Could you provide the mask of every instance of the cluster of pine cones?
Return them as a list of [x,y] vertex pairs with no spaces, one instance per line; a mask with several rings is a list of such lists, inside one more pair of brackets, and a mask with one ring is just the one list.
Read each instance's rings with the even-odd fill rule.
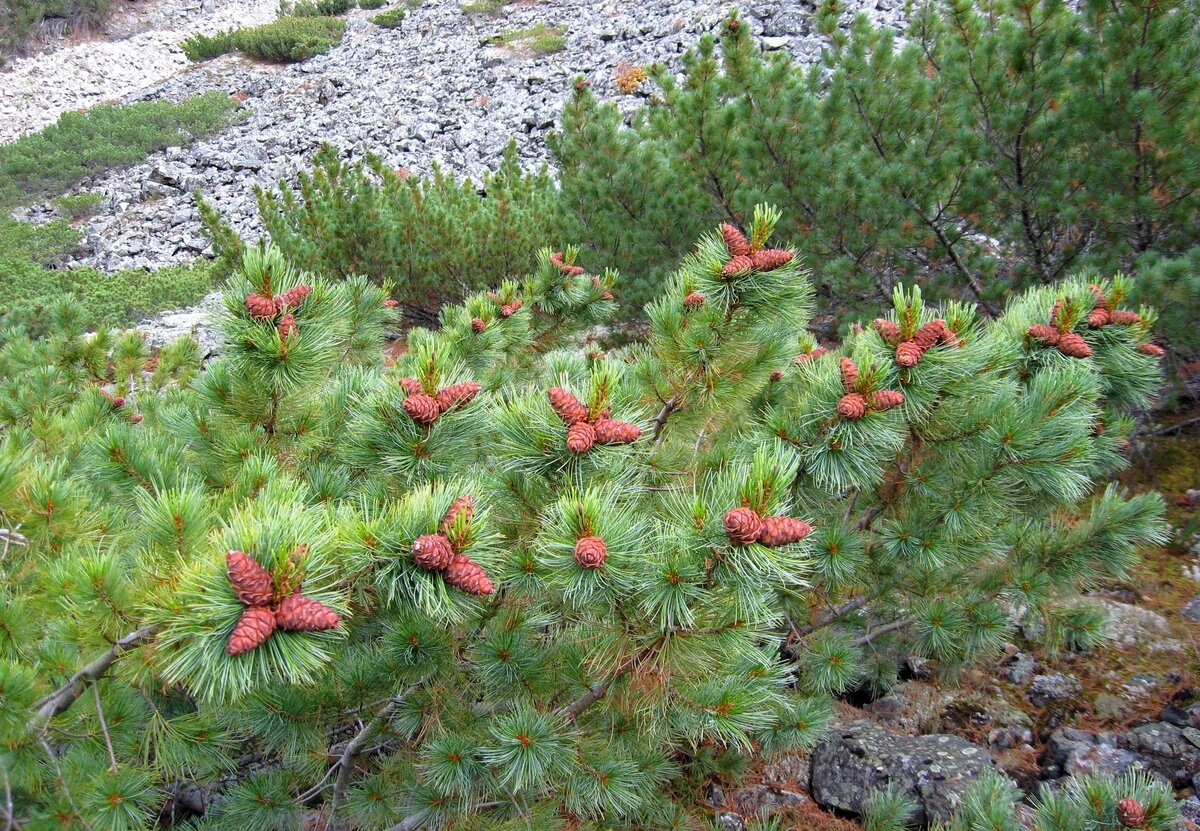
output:
[[405,412],[416,422],[424,426],[429,426],[441,415],[455,408],[470,403],[479,393],[481,386],[478,382],[470,381],[453,384],[436,391],[433,395],[426,394],[420,380],[410,377],[400,378],[400,384],[408,396],[401,405]]
[[742,231],[730,224],[724,222],[720,227],[721,234],[731,258],[722,266],[722,273],[727,277],[744,275],[753,269],[762,272],[768,272],[784,266],[793,259],[793,252],[782,249],[763,249],[758,247],[749,240]]
[[[1131,325],[1141,322],[1142,318],[1138,313],[1129,310],[1115,309],[1109,299],[1098,285],[1091,283],[1090,288],[1096,299],[1096,304],[1088,319],[1088,323],[1091,328],[1100,328],[1110,325]],[[1158,358],[1163,356],[1165,352],[1161,346],[1147,342],[1137,345],[1137,351],[1143,354]]]
[[566,446],[571,453],[580,454],[587,452],[596,444],[630,444],[640,439],[640,429],[634,424],[610,418],[610,411],[606,409],[594,419],[590,418],[589,409],[567,390],[556,387],[547,390],[551,407],[568,428]]
[[[231,634],[226,650],[229,655],[234,656],[253,650],[267,641],[275,631],[318,631],[331,629],[339,625],[340,619],[336,612],[320,602],[301,594],[299,582],[284,578],[279,579],[243,551],[232,550],[227,553],[227,575],[239,599],[246,607]],[[297,562],[306,551],[306,546],[300,546],[293,556]]]
[[[125,397],[121,396],[116,396],[104,389],[100,389],[99,392],[101,396],[107,400],[113,409],[118,410],[123,409],[126,403]],[[130,422],[134,424],[140,423],[143,419],[142,413],[134,412],[128,416]]]
[[469,594],[486,595],[494,593],[494,585],[482,568],[461,551],[469,542],[469,527],[474,514],[474,501],[472,495],[463,495],[453,502],[439,526],[439,533],[419,536],[412,544],[412,552],[417,566],[430,571],[441,572],[446,583]]
[[849,357],[841,357],[840,368],[844,392],[836,407],[840,418],[853,420],[862,418],[870,411],[884,411],[903,404],[905,399],[903,393],[895,390],[879,390],[868,392],[861,391],[859,384],[859,369]]
[[958,339],[942,318],[936,318],[922,325],[908,338],[904,338],[901,328],[896,322],[881,318],[873,322],[874,327],[888,344],[895,347],[895,361],[900,367],[909,368],[917,365],[925,351],[940,343],[955,346],[961,345]]
[[293,315],[286,313],[288,309],[294,309],[313,291],[309,284],[300,284],[287,291],[282,295],[271,297],[257,293],[248,294],[244,302],[249,315],[256,320],[274,320],[283,312],[283,316],[278,321],[278,330],[281,337],[285,339],[298,332],[298,326]]
[[750,507],[743,506],[732,509],[725,514],[723,524],[729,539],[735,545],[748,545],[754,542],[773,548],[801,541],[811,533],[813,527],[802,520],[786,516],[763,517]]
[[[486,296],[497,305],[499,316],[503,318],[509,318],[523,307],[523,301],[519,297],[502,304],[499,294],[493,291],[489,291]],[[479,334],[486,330],[487,326],[487,322],[482,318],[478,317],[474,317],[471,322],[471,326],[474,333]]]
[[816,360],[826,354],[829,350],[822,346],[818,346],[811,351],[796,355],[793,360],[797,364],[804,364]]
[[1079,359],[1089,358],[1092,354],[1092,349],[1079,334],[1071,331],[1062,318],[1063,302],[1060,298],[1053,306],[1048,324],[1033,324],[1028,327],[1027,336],[1046,345],[1057,348],[1059,352],[1066,356]]

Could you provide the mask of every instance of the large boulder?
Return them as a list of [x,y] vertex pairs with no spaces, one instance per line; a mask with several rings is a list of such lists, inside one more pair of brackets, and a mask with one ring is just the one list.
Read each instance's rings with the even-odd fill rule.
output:
[[811,796],[823,807],[860,814],[867,799],[873,792],[893,786],[907,793],[917,801],[919,811],[912,819],[921,824],[948,819],[971,783],[994,763],[985,750],[961,738],[947,735],[903,736],[891,732],[865,719],[834,729],[814,750],[811,760]]
[[1200,730],[1190,727],[1180,727],[1164,721],[1144,724],[1122,733],[1098,733],[1070,728],[1057,729],[1048,738],[1042,771],[1048,778],[1099,773],[1120,774],[1130,770],[1144,771],[1180,788],[1189,786],[1194,776],[1200,772]]

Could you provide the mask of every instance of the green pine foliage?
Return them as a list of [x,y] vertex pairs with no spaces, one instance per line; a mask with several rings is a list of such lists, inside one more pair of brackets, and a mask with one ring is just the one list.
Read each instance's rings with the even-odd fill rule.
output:
[[602,102],[580,81],[551,144],[569,208],[602,258],[621,268],[638,300],[648,299],[696,234],[715,221],[747,222],[755,205],[767,200],[783,206],[789,222],[780,232],[811,264],[823,290],[849,310],[889,301],[896,279],[920,278],[933,297],[968,299],[1000,308],[1006,290],[1058,279],[1082,267],[1129,271],[1146,252],[1175,256],[1197,245],[1200,163],[1190,149],[1200,125],[1200,6],[1193,0],[1066,4],[1056,0],[941,0],[916,13],[903,41],[859,15],[848,30],[839,29],[836,3],[819,13],[819,29],[831,39],[820,66],[809,71],[793,65],[784,52],[761,53],[747,23],[731,14],[718,41],[707,37],[685,59],[682,81],[661,65],[650,72],[657,89],[628,126],[614,102]]
[[[60,307],[51,338],[12,337],[0,350],[0,527],[6,529],[0,584],[0,765],[14,823],[133,830],[163,815],[204,828],[686,829],[706,823],[697,785],[744,772],[747,756],[809,748],[832,718],[832,697],[866,680],[885,687],[903,655],[927,656],[945,674],[999,649],[1014,619],[1039,618],[1057,647],[1084,648],[1104,638],[1102,622],[1073,613],[1072,594],[1133,566],[1139,545],[1163,539],[1162,499],[1095,487],[1123,465],[1123,442],[1159,378],[1148,344],[1154,312],[1128,309],[1128,280],[1087,274],[1014,296],[1000,319],[983,319],[965,305],[930,306],[917,289],[896,289],[889,312],[823,355],[806,332],[815,292],[793,251],[770,248],[781,214],[758,206],[746,231],[706,232],[648,306],[645,337],[605,354],[587,339],[617,312],[618,273],[586,267],[580,249],[540,250],[532,271],[442,308],[436,328],[412,330],[404,352],[385,364],[382,337],[398,320],[386,290],[360,274],[306,274],[280,247],[246,246],[224,296],[222,355],[199,372],[196,344],[184,339],[153,358],[136,335],[85,334],[77,309]],[[1051,814],[1088,810],[1109,823],[1118,797],[1136,796],[1156,818],[1170,813],[1164,797],[1142,782],[1075,786],[1045,801]],[[231,582],[231,549],[270,571],[266,586]],[[293,592],[325,606],[311,632],[284,614]],[[276,622],[241,654],[228,654],[243,618]]]
[[371,22],[383,28],[396,28],[400,27],[407,14],[407,9],[400,7],[396,7],[372,16]]
[[9,59],[19,55],[37,38],[44,35],[82,34],[100,27],[116,6],[109,0],[7,0],[0,8],[0,67]]
[[236,105],[223,91],[209,91],[177,103],[161,100],[122,105],[101,105],[86,111],[64,113],[55,123],[0,147],[0,208],[14,206],[63,193],[88,177],[112,168],[135,163],[168,146],[189,144],[192,139],[218,130],[228,125],[235,116]]
[[236,39],[236,30],[223,30],[210,35],[199,32],[194,33],[183,40],[179,45],[189,59],[194,62],[206,61],[237,50]]
[[349,10],[345,0],[324,0],[314,3],[304,1],[280,11],[287,15],[269,23],[249,28],[223,31],[210,35],[195,33],[181,42],[181,47],[191,61],[203,61],[236,51],[267,61],[282,63],[299,62],[325,52],[340,43],[345,30],[345,20],[330,19]]
[[[436,166],[430,177],[412,176],[407,170],[393,170],[374,154],[355,164],[343,161],[334,147],[326,145],[315,155],[313,172],[302,174],[295,189],[282,181],[276,191],[257,189],[259,216],[273,243],[289,262],[335,279],[358,274],[397,285],[397,298],[408,305],[432,313],[443,300],[460,298],[466,292],[486,287],[490,281],[523,275],[532,263],[532,255],[548,239],[556,239],[563,221],[553,181],[545,169],[531,175],[521,171],[515,144],[510,143],[498,169],[478,184],[466,180],[459,182]],[[225,266],[239,262],[243,244],[201,199],[202,222]]]

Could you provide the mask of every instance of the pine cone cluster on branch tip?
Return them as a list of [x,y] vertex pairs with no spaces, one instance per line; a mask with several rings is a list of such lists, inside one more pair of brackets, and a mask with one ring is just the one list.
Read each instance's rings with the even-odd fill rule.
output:
[[399,302],[393,298],[387,298],[383,303],[384,308],[395,308],[399,306]]
[[592,570],[597,569],[607,560],[607,549],[605,541],[599,536],[586,536],[577,540],[574,549],[574,559],[580,567]]
[[523,301],[519,298],[517,298],[508,303],[501,306],[500,309],[500,316],[506,318],[510,317],[523,307]]
[[425,426],[431,425],[441,413],[441,409],[434,398],[423,393],[408,396],[401,405],[406,414],[416,422]]
[[1082,359],[1092,356],[1092,349],[1081,336],[1065,328],[1062,324],[1060,317],[1064,304],[1060,298],[1053,306],[1049,324],[1031,324],[1025,332],[1029,338],[1039,342],[1046,346],[1057,348],[1060,353],[1068,357]]
[[256,319],[271,319],[275,318],[279,311],[279,306],[273,298],[256,293],[249,293],[245,299],[245,306],[250,316]]
[[422,383],[416,378],[406,377],[400,379],[399,383],[408,396],[401,405],[405,412],[415,421],[425,426],[429,426],[441,415],[457,407],[464,406],[472,401],[479,393],[481,385],[474,381],[460,382],[440,389],[432,397],[424,392]]
[[1161,347],[1155,344],[1147,342],[1138,345],[1136,349],[1139,353],[1153,357],[1160,358],[1165,355],[1165,350]]
[[486,324],[483,319],[476,317],[471,320],[471,327],[473,332],[477,334],[482,333],[486,328]]
[[838,415],[843,418],[853,420],[862,418],[866,415],[868,407],[866,398],[862,394],[855,392],[847,393],[841,397],[838,403],[837,408]]
[[115,396],[104,389],[99,390],[101,397],[105,398],[114,409],[119,409],[125,406],[126,400],[123,396]]
[[701,291],[692,291],[684,297],[683,301],[684,309],[693,310],[701,308],[706,304],[706,297]]
[[577,265],[569,264],[565,262],[563,252],[554,252],[549,256],[549,261],[559,269],[564,275],[571,276],[577,276],[583,274],[585,270]]
[[423,393],[423,386],[418,379],[411,377],[401,377],[398,382],[402,389],[409,395],[417,395]]
[[568,429],[565,445],[571,453],[580,454],[587,452],[596,444],[629,444],[637,441],[641,434],[640,428],[631,423],[612,419],[608,408],[592,419],[588,408],[571,393],[563,388],[552,387],[547,392],[551,407]]
[[873,410],[884,411],[903,404],[905,399],[903,393],[893,390],[878,390],[867,394],[867,400],[868,406]]
[[[909,340],[902,340],[902,334],[898,325],[890,321],[882,320],[875,321],[875,326],[891,344],[893,336],[897,340],[895,358],[896,364],[904,368],[910,368],[917,365],[925,351],[940,343],[958,347],[960,343],[943,319],[936,318],[920,326]],[[884,329],[880,329],[881,324],[885,324]]]
[[[413,559],[419,567],[431,571],[441,572],[446,583],[467,593],[485,595],[494,592],[494,586],[482,568],[461,552],[470,538],[469,528],[474,516],[475,505],[473,496],[468,494],[455,499],[440,522],[438,533],[419,536],[412,544]],[[459,516],[465,516],[462,527],[457,529]]]
[[278,596],[283,589],[276,577],[243,551],[232,550],[227,553],[226,572],[235,593],[246,608],[232,631],[226,650],[231,657],[247,652],[261,645],[276,631],[320,631],[334,628],[340,624],[340,617],[329,607],[300,593],[299,586],[284,596]]
[[441,414],[459,406],[464,406],[472,401],[480,391],[481,385],[475,380],[453,384],[439,390],[435,397]]
[[1088,318],[1088,323],[1091,328],[1100,328],[1107,325],[1133,325],[1143,320],[1138,313],[1128,310],[1114,309],[1101,288],[1095,284],[1091,284],[1089,287],[1096,301],[1096,305]]
[[767,547],[777,547],[801,541],[811,533],[812,527],[807,522],[791,517],[784,516],[762,517],[753,509],[744,506],[732,509],[726,513],[723,522],[726,533],[732,543],[736,545],[747,545],[757,542]]
[[1118,801],[1115,810],[1117,821],[1123,828],[1140,828],[1146,823],[1146,813],[1144,807],[1135,799],[1127,797]]

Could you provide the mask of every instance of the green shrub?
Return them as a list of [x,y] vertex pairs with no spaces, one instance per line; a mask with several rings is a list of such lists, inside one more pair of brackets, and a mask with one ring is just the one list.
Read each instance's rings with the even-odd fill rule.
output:
[[387,0],[361,0],[358,4],[361,9],[366,10],[376,10],[382,8],[387,4]]
[[51,204],[56,208],[61,215],[70,219],[78,219],[93,215],[103,199],[103,195],[98,192],[82,192],[82,193],[58,196],[51,200]]
[[[527,270],[537,249],[557,236],[564,221],[553,181],[544,169],[536,174],[522,174],[514,145],[510,143],[498,171],[486,177],[481,186],[468,181],[460,182],[436,169],[431,177],[408,177],[406,171],[393,171],[374,155],[354,166],[339,160],[336,150],[326,145],[316,155],[312,174],[301,174],[298,190],[282,187],[279,192],[257,190],[259,213],[268,235],[290,263],[340,280],[356,274],[395,284],[398,299],[433,311],[440,302]],[[226,268],[241,261],[244,245],[201,199],[201,220]]]
[[110,15],[116,4],[111,0],[5,0],[0,6],[0,66],[8,59],[20,53],[27,42],[45,32],[62,34],[86,32],[98,27]]
[[196,62],[207,60],[235,51],[236,47],[234,30],[220,31],[213,35],[207,35],[200,33],[195,33],[182,41],[181,46],[189,60]]
[[540,22],[533,26],[518,30],[507,30],[489,39],[491,43],[531,52],[540,55],[552,54],[563,50],[567,42],[565,35],[566,29],[562,26],[548,26],[544,23]]
[[378,26],[385,28],[399,28],[407,13],[405,8],[396,7],[375,15],[371,18],[371,22]]
[[463,3],[460,7],[463,12],[470,13],[489,13],[498,11],[513,2],[513,0],[473,0],[473,2]]
[[[57,262],[74,249],[80,239],[81,233],[60,219],[40,224],[36,224],[7,219],[0,219],[0,258],[26,260],[41,266],[47,266]],[[2,286],[7,290],[7,280]],[[0,270],[0,276],[5,276],[4,272]]]
[[199,261],[190,265],[174,265],[151,271],[144,269],[128,269],[109,274],[91,268],[49,269],[20,256],[0,256],[0,273],[5,275],[5,289],[0,300],[0,329],[14,325],[35,336],[45,334],[49,313],[62,299],[68,299],[88,328],[126,326],[163,311],[191,305],[213,290],[216,272],[211,261]]
[[1182,361],[1193,361],[1200,358],[1200,326],[1196,326],[1200,312],[1200,245],[1179,256],[1165,256],[1152,252],[1143,257],[1137,268],[1138,279],[1134,283],[1134,300],[1159,308],[1159,326],[1167,337],[1167,348]]
[[210,91],[178,103],[162,100],[123,105],[102,105],[85,112],[65,112],[56,123],[0,147],[0,208],[22,204],[64,192],[90,176],[112,168],[135,163],[168,146],[186,144],[197,136],[213,132],[231,123],[235,109],[235,103],[223,91]]
[[235,44],[239,50],[263,60],[284,63],[302,61],[325,52],[340,43],[345,30],[345,20],[319,17],[286,17],[258,27],[240,30],[234,33]]
[[648,298],[666,272],[652,263],[675,261],[700,231],[716,220],[745,222],[760,201],[780,203],[791,223],[780,231],[800,251],[843,313],[886,303],[896,279],[921,278],[932,295],[982,301],[995,310],[1010,289],[1051,280],[1082,266],[1128,271],[1147,250],[1174,255],[1200,244],[1200,159],[1193,149],[1200,122],[1200,5],[1193,0],[1135,0],[1115,5],[985,0],[935,3],[916,17],[903,43],[861,15],[846,32],[830,2],[819,12],[819,29],[832,39],[819,72],[795,65],[782,52],[762,53],[747,23],[731,15],[718,44],[707,36],[686,59],[681,83],[663,66],[650,73],[660,91],[635,114],[630,128],[615,103],[601,103],[584,85],[563,112],[562,131],[550,139],[565,198],[580,224],[568,236],[593,240],[603,261],[621,269],[636,295]]
[[347,13],[354,5],[353,0],[296,0],[292,2],[285,0],[280,0],[279,17],[291,16],[298,17],[317,17],[321,16],[330,17],[337,16]]

